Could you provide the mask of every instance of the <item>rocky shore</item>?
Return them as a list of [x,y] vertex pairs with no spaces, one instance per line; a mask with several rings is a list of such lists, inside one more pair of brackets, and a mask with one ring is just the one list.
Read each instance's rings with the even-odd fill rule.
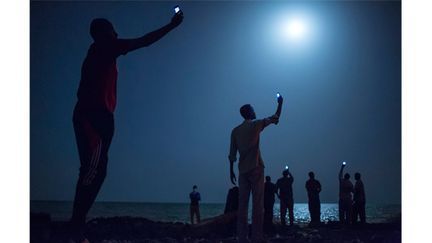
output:
[[[157,243],[170,243],[183,242],[204,243],[223,242],[232,243],[236,242],[234,235],[235,231],[235,217],[232,215],[225,215],[206,220],[197,225],[193,225],[181,223],[163,222],[156,222],[144,218],[128,217],[98,218],[90,220],[87,224],[87,237],[91,243],[142,243],[146,242]],[[316,227],[310,227],[307,225],[297,225],[290,227],[283,227],[280,225],[275,225],[274,230],[266,235],[267,242],[283,242],[304,243],[308,242],[345,243],[378,242],[389,243],[394,243],[401,242],[401,224],[400,219],[393,222],[376,224],[368,224],[361,226],[348,226],[342,227],[336,222],[328,222]],[[49,214],[31,214],[30,219],[30,237],[32,243],[65,243],[67,228],[66,222],[51,221]]]

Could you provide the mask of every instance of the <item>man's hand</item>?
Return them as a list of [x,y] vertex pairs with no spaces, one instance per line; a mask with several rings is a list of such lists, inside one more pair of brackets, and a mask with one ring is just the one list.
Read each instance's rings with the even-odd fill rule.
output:
[[176,27],[182,23],[183,19],[183,13],[184,12],[180,11],[174,15],[171,20],[171,25],[173,25],[173,27]]
[[279,95],[278,99],[277,100],[278,104],[282,104],[283,103],[283,99],[282,95]]
[[232,171],[230,171],[230,179],[233,185],[236,185],[236,176],[234,172]]

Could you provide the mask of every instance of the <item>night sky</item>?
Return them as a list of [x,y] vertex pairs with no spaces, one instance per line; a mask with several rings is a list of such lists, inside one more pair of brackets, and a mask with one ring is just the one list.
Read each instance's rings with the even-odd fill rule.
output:
[[[97,200],[107,201],[186,202],[193,185],[197,183],[203,202],[224,202],[230,185],[228,155],[231,130],[243,121],[238,111],[241,105],[249,103],[254,106],[258,119],[272,115],[276,109],[276,91],[284,95],[284,105],[280,122],[265,129],[261,136],[261,150],[265,164],[265,175],[270,175],[275,182],[280,176],[287,163],[294,177],[294,198],[296,202],[307,202],[305,183],[309,171],[313,170],[323,186],[321,202],[336,202],[338,198],[338,172],[342,161],[347,161],[346,173],[360,172],[365,185],[367,201],[371,203],[400,203],[401,191],[401,3],[396,1],[382,2],[321,1],[301,2],[264,1],[242,2],[39,2],[32,1],[30,17],[30,114],[31,118],[30,145],[30,200],[72,200],[78,175],[79,161],[72,124],[72,114],[79,82],[81,64],[92,41],[88,31],[92,18],[104,17],[112,21],[121,39],[137,37],[168,23],[173,13],[172,7],[180,3],[185,18],[181,25],[155,44],[118,58],[118,105],[115,113],[116,129],[109,155],[108,174]],[[290,39],[284,33],[284,22],[292,16],[300,16],[307,24],[307,32],[303,39]]]

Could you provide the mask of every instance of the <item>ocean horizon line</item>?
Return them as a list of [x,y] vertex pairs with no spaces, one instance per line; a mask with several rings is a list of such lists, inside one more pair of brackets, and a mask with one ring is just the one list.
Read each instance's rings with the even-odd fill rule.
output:
[[[136,203],[157,204],[187,204],[191,203],[188,201],[174,202],[148,201],[122,201],[102,200],[98,200],[94,202],[97,203]],[[56,202],[69,203],[73,203],[73,200],[42,200],[36,199],[38,200],[30,200],[30,202]],[[398,203],[394,202],[367,202],[367,204],[371,204],[376,205],[376,204],[387,205],[401,205],[401,202]],[[225,204],[225,202],[200,202],[200,204],[209,204],[207,205],[216,204]],[[338,204],[337,200],[334,202],[321,202],[321,204]],[[296,204],[306,204],[309,202],[305,201],[307,202],[293,202]],[[278,203],[278,200],[276,200],[275,203]]]

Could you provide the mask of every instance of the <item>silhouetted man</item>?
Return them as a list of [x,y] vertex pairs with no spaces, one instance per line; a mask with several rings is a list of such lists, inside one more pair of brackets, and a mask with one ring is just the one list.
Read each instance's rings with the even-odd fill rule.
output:
[[225,214],[233,212],[236,212],[238,209],[238,205],[239,189],[237,186],[233,186],[228,192],[228,193],[225,206],[224,213]]
[[321,191],[321,185],[319,181],[315,179],[315,176],[313,172],[309,172],[309,177],[310,179],[306,182],[305,186],[307,191],[308,197],[308,206],[310,214],[311,220],[310,224],[311,226],[320,224],[320,201],[319,194]]
[[90,27],[90,33],[94,41],[89,48],[81,69],[81,78],[77,95],[78,99],[73,115],[73,123],[80,160],[80,167],[71,220],[71,237],[70,242],[89,242],[83,235],[83,231],[87,214],[97,196],[106,175],[108,156],[108,152],[114,132],[114,112],[116,104],[117,71],[116,60],[119,56],[140,48],[148,46],[157,41],[181,23],[184,15],[180,12],[172,17],[171,22],[161,28],[135,39],[118,39],[117,34],[113,26],[108,20],[99,18],[92,21]]
[[197,222],[198,223],[200,223],[200,213],[199,202],[201,199],[200,193],[197,191],[197,187],[195,184],[193,187],[193,191],[189,194],[190,200],[190,216],[191,224],[194,224],[194,216],[196,216]]
[[341,167],[339,174],[339,182],[340,186],[339,193],[339,215],[340,223],[343,224],[348,224],[351,222],[352,208],[352,199],[353,185],[350,180],[350,176],[347,172],[342,178],[343,170],[345,166],[345,164],[344,163]]
[[268,232],[272,230],[273,230],[273,211],[275,200],[275,195],[277,192],[277,188],[275,184],[271,182],[271,177],[266,175],[265,179],[264,194],[264,230]]
[[241,115],[244,119],[243,123],[232,130],[229,158],[230,162],[230,176],[231,182],[235,185],[236,176],[234,172],[233,165],[236,160],[237,151],[239,151],[240,157],[238,166],[239,170],[239,202],[237,231],[239,242],[247,242],[248,228],[248,206],[250,193],[252,192],[252,242],[260,242],[264,239],[262,237],[263,217],[264,189],[264,163],[262,159],[259,146],[260,134],[266,126],[272,123],[277,124],[280,116],[283,100],[282,96],[278,96],[278,106],[275,115],[261,120],[255,120],[256,116],[253,107],[249,104],[243,105],[240,109]]
[[356,182],[354,188],[354,193],[353,214],[353,223],[356,224],[357,222],[358,217],[360,217],[360,223],[365,225],[366,221],[365,205],[366,203],[365,192],[363,183],[361,179],[361,174],[357,172],[356,174],[355,172],[355,178]]
[[292,175],[289,170],[290,169],[287,169],[282,172],[283,177],[279,179],[278,180],[276,184],[277,185],[278,193],[280,201],[280,213],[281,223],[284,227],[286,224],[286,214],[288,208],[289,219],[291,227],[292,226],[294,222],[294,209],[293,211],[294,203],[292,185],[294,181],[294,179]]

